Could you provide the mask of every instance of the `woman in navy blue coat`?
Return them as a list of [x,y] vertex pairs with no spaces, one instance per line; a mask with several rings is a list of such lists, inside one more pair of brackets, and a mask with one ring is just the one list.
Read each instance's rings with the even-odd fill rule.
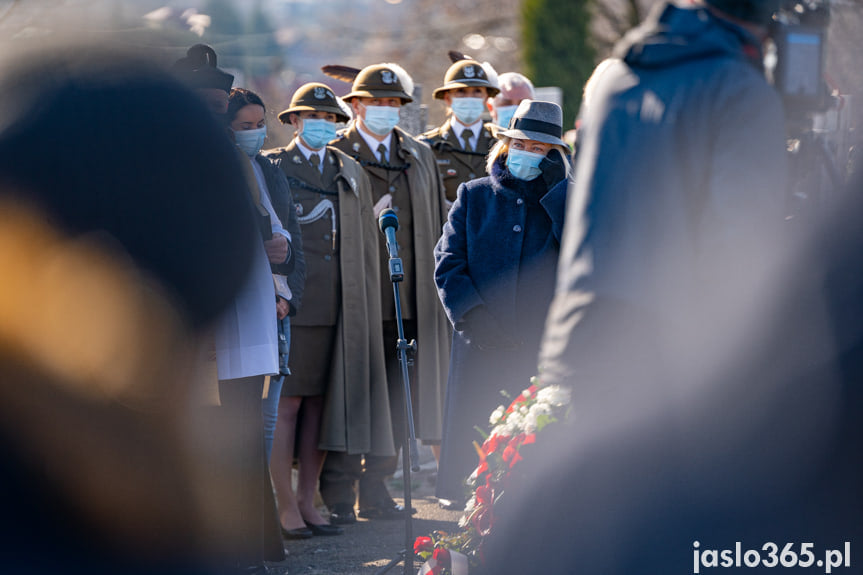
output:
[[498,133],[500,139],[488,156],[488,176],[461,184],[435,251],[435,278],[440,299],[453,326],[452,354],[445,404],[442,449],[435,494],[444,506],[465,502],[465,480],[479,462],[471,442],[481,439],[474,427],[487,428],[490,412],[505,401],[500,394],[502,390],[514,396],[528,386],[530,377],[536,374],[538,351],[547,310],[552,299],[563,219],[569,166],[562,134],[562,111],[555,103],[525,100],[521,103],[508,128]]

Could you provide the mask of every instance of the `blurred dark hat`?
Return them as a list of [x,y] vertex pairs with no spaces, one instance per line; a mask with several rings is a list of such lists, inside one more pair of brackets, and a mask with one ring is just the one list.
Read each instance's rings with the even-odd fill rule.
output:
[[278,117],[281,122],[285,124],[289,123],[289,114],[305,111],[317,111],[336,114],[337,121],[346,122],[350,119],[340,106],[337,97],[329,87],[321,83],[312,82],[304,85],[296,90],[291,100],[289,108],[279,113]]
[[229,93],[233,84],[234,76],[217,68],[217,56],[213,48],[204,44],[196,44],[188,49],[186,57],[179,59],[172,68],[175,74],[187,85],[194,89],[218,89]]
[[379,64],[365,67],[361,70],[354,80],[351,92],[342,98],[348,102],[357,97],[378,98],[400,98],[403,104],[412,102],[413,82],[407,72],[399,66],[392,64]]
[[460,88],[475,87],[485,87],[489,97],[494,97],[500,90],[489,78],[485,69],[482,64],[474,60],[466,59],[453,63],[449,68],[446,73],[443,86],[434,90],[433,95],[435,99],[443,99],[447,91]]
[[527,139],[566,147],[566,143],[562,140],[562,132],[563,116],[561,107],[552,102],[529,100],[523,100],[519,105],[514,114],[507,129],[497,131],[495,136],[519,139]]

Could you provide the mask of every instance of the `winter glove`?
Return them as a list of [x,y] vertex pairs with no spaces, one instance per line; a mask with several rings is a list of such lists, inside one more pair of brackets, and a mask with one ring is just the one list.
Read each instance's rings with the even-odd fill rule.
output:
[[566,165],[568,161],[558,149],[552,149],[540,163],[539,167],[542,171],[541,175],[548,189],[552,188],[558,183],[566,177]]

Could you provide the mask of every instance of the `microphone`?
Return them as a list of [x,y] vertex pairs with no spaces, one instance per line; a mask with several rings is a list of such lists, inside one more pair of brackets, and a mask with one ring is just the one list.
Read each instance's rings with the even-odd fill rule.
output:
[[395,237],[395,233],[399,227],[398,217],[391,208],[387,208],[380,214],[378,222],[380,230],[386,236],[386,242],[390,258],[398,258],[398,244]]
[[404,273],[401,260],[398,256],[398,244],[395,237],[395,233],[399,226],[398,218],[393,210],[388,208],[381,213],[378,221],[380,230],[386,237],[386,242],[389,255],[389,273],[392,283],[403,281]]

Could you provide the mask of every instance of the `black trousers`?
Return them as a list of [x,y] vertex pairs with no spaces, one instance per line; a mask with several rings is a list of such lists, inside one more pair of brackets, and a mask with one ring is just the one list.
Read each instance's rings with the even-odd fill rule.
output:
[[237,525],[242,526],[233,562],[240,566],[260,565],[264,560],[279,561],[284,559],[284,550],[278,525],[278,517],[266,460],[263,432],[262,397],[265,376],[257,376],[219,381],[221,412],[220,418],[231,431],[238,447],[232,450],[235,484],[234,492],[237,496],[236,517]]
[[[320,492],[324,502],[331,511],[336,504],[348,504],[352,506],[357,500],[356,482],[359,481],[359,505],[361,509],[387,504],[391,499],[385,485],[385,479],[395,472],[398,462],[398,456],[380,456],[352,454],[341,452],[328,452],[320,478]],[[394,439],[397,455],[403,446],[407,422],[406,415],[403,385],[397,347],[398,336],[397,323],[393,321],[384,321],[383,326],[384,345],[387,376],[387,382]],[[402,320],[406,340],[417,339],[417,325],[415,320]],[[411,396],[415,397],[416,381],[415,370],[410,366]]]

